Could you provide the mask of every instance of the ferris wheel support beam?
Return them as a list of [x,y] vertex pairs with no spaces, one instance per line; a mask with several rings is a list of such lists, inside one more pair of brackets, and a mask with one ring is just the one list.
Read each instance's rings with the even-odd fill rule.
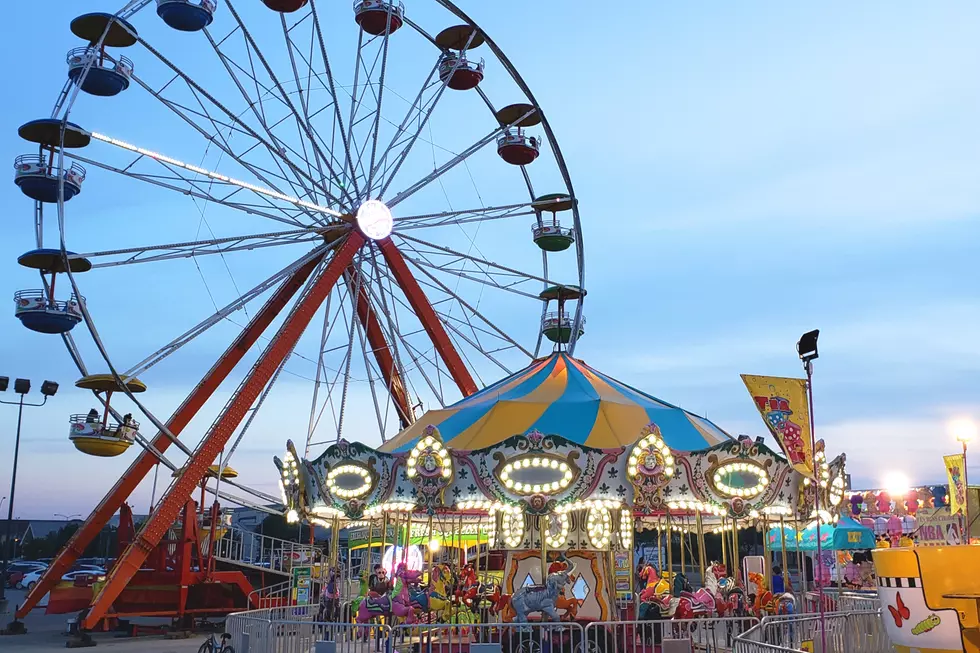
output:
[[346,268],[365,241],[360,232],[352,231],[305,296],[300,299],[236,392],[202,440],[184,467],[184,473],[174,480],[158,506],[144,524],[135,540],[120,557],[103,587],[94,599],[82,624],[84,629],[93,629],[107,613],[112,604],[140,568],[151,551],[158,545],[168,529],[177,519],[182,508],[207,473],[208,469],[224,448],[256,400],[281,366]]
[[453,379],[464,397],[477,393],[477,387],[459,354],[454,347],[443,325],[422,289],[409,268],[401,253],[390,238],[378,242],[388,267],[407,299]]
[[365,331],[367,339],[389,394],[398,412],[402,429],[408,427],[413,422],[413,414],[407,396],[406,389],[382,329],[376,313],[372,306],[359,271],[354,265],[348,269],[348,285],[352,294],[356,293],[356,314]]
[[[63,548],[27,596],[17,612],[17,619],[26,616],[51,589],[61,580],[89,544],[102,530],[112,517],[158,461],[157,453],[162,454],[172,442],[168,434],[161,432],[153,439],[152,448],[156,453],[147,450],[143,451]],[[318,256],[311,260],[292,274],[262,308],[175,412],[167,423],[167,430],[176,437],[186,426],[303,285],[321,260]]]

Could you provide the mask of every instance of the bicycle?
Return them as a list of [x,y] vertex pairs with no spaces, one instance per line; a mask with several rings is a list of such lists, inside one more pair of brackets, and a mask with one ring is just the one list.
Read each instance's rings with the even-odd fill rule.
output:
[[198,653],[235,653],[235,649],[227,643],[231,638],[230,633],[223,633],[220,637],[220,642],[215,634],[210,635],[208,639],[198,648]]

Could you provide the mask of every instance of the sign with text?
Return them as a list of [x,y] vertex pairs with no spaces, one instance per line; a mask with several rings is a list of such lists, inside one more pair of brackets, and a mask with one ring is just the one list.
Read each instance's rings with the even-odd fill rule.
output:
[[932,509],[920,509],[917,514],[918,522],[917,534],[918,534],[918,546],[940,546],[957,545],[962,543],[962,522],[960,514],[952,514],[949,507]]

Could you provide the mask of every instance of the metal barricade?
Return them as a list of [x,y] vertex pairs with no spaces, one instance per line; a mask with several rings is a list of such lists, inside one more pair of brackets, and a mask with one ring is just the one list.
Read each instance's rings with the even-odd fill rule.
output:
[[581,625],[573,622],[539,622],[519,624],[421,624],[397,626],[391,630],[391,644],[390,653],[490,653],[589,653],[584,641],[584,632]]
[[665,619],[661,620],[595,622],[588,624],[585,629],[586,653],[650,653],[654,647],[659,647],[665,639],[689,639],[698,651],[709,653],[731,651],[736,637],[761,622],[756,617],[707,617],[698,619],[682,620]]
[[273,621],[267,627],[267,634],[262,648],[250,647],[249,653],[313,653],[317,648],[317,642],[327,642],[335,653],[385,653],[390,651],[389,646],[391,638],[390,630],[387,626],[375,624],[362,625],[346,623],[323,623],[311,621]]
[[[865,612],[836,612],[820,615],[787,615],[766,617],[758,627],[750,629],[735,639],[734,653],[756,653],[780,651],[797,651],[812,650],[821,653],[886,653],[891,647],[878,611]],[[822,648],[826,641],[826,649]]]
[[263,650],[264,642],[271,621],[268,614],[269,610],[256,610],[248,612],[229,615],[225,622],[225,631],[232,636],[230,644],[238,653],[245,653]]

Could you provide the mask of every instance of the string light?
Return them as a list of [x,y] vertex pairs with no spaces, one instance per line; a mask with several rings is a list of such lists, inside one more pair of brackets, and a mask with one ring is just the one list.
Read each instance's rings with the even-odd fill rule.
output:
[[549,549],[559,549],[563,547],[567,541],[570,530],[570,518],[568,514],[564,513],[558,513],[553,517],[557,517],[558,525],[558,533],[554,535],[552,530],[553,520],[551,516],[547,518],[549,523],[545,535],[545,540]]
[[511,548],[517,548],[522,544],[524,536],[525,524],[524,514],[520,511],[508,511],[503,514],[502,525],[503,542],[506,547]]
[[[713,478],[715,488],[724,495],[745,498],[751,498],[757,496],[763,492],[769,483],[769,478],[764,469],[755,463],[743,462],[730,462],[717,467]],[[725,483],[725,478],[736,472],[748,472],[756,475],[757,479],[756,485],[746,488],[739,488],[731,486]]]
[[[327,475],[327,486],[332,495],[345,499],[353,499],[364,495],[370,492],[373,484],[371,478],[369,470],[359,465],[349,464],[342,464],[332,469]],[[361,479],[361,484],[354,488],[346,489],[339,486],[337,482],[337,477],[344,475],[359,476]]]
[[148,150],[115,138],[96,132],[91,132],[91,137],[96,139],[182,169],[225,183],[238,186],[266,196],[281,200],[294,205],[314,211],[340,218],[345,218],[344,214],[316,204],[266,188],[233,178],[180,161],[156,152]]
[[377,515],[386,512],[410,512],[414,510],[415,504],[411,502],[403,501],[395,501],[380,504],[367,508],[364,512],[365,516]]
[[489,511],[494,504],[492,501],[483,499],[467,499],[456,503],[459,510],[474,510]]
[[587,515],[587,530],[591,544],[597,549],[603,549],[607,547],[611,538],[611,518],[609,510],[603,506],[595,506],[590,509]]
[[620,510],[619,535],[620,544],[623,549],[630,550],[632,546],[634,530],[634,522],[632,512],[627,509]]
[[786,506],[775,505],[771,506],[767,506],[762,509],[762,513],[769,515],[778,515],[787,516],[792,514],[792,509]]
[[698,501],[692,501],[681,500],[677,501],[672,501],[667,504],[670,510],[692,511],[698,513],[722,516],[727,515],[727,510],[720,505]]
[[602,498],[598,499],[590,499],[571,502],[558,506],[555,511],[557,513],[565,513],[585,509],[590,509],[594,507],[598,507],[610,509],[616,509],[620,508],[622,504],[619,500]]
[[844,497],[845,483],[843,478],[839,475],[833,479],[830,488],[829,499],[831,504],[836,507],[840,505]]
[[[507,489],[522,495],[528,495],[544,493],[553,493],[567,488],[571,483],[574,477],[571,467],[564,461],[552,458],[530,457],[506,463],[500,473],[500,479]],[[550,469],[560,475],[557,480],[545,483],[527,483],[513,480],[513,473],[518,470],[530,468]]]

